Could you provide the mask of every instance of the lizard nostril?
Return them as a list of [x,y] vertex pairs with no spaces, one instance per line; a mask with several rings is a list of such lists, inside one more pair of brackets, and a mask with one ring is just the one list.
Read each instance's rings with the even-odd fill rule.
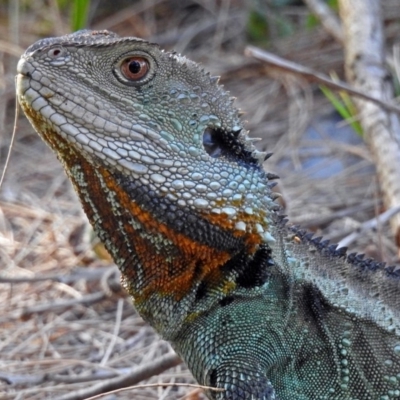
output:
[[59,57],[63,52],[63,48],[59,46],[56,46],[52,48],[48,51],[48,56],[55,59]]

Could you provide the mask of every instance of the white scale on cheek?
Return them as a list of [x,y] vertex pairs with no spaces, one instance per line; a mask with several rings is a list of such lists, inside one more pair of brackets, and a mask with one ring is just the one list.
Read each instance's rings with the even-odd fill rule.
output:
[[107,120],[104,127],[104,130],[107,132],[115,134],[118,132],[118,125],[117,125],[111,121]]
[[161,167],[172,167],[174,165],[174,161],[169,159],[156,159],[155,162],[155,164],[159,165]]
[[44,98],[40,97],[38,97],[31,103],[31,107],[36,111],[40,111],[43,108],[48,105],[48,103]]
[[103,148],[97,141],[91,140],[90,139],[89,146],[89,147],[96,151],[101,152]]
[[[76,127],[71,124],[66,124],[65,123],[59,128],[68,136],[76,137],[80,134],[80,132]],[[55,114],[55,117],[61,116],[59,114]],[[52,117],[49,119],[52,120]]]
[[48,105],[40,109],[40,112],[43,117],[47,119],[50,119],[52,115],[56,113],[56,111],[50,106]]
[[24,92],[23,97],[28,104],[32,104],[34,100],[41,96],[34,90],[31,88],[30,88]]
[[79,133],[76,138],[78,142],[86,146],[88,145],[90,140],[89,139],[86,134]]
[[102,151],[102,153],[114,160],[117,161],[118,161],[122,158],[121,157],[117,152],[115,152],[108,147],[104,147]]
[[165,182],[166,180],[167,179],[163,176],[159,174],[152,174],[151,176],[150,174],[150,178],[154,183],[159,184],[161,184]]
[[122,159],[118,161],[119,164],[130,171],[131,171],[134,173],[142,175],[148,172],[148,167],[142,164],[132,162],[132,161],[124,159]]
[[64,130],[65,131],[64,127],[66,126],[70,126],[67,121],[65,117],[62,115],[57,113],[53,115],[50,117],[51,122],[60,127],[60,129]]
[[112,141],[110,144],[110,148],[111,147],[123,158],[128,158],[128,151],[125,149],[121,147],[120,147],[115,146],[114,148]]
[[172,187],[173,188],[177,190],[180,190],[184,188],[184,182],[181,180],[175,180],[171,183]]
[[193,204],[196,208],[203,209],[207,208],[209,206],[209,202],[207,200],[200,198],[198,198],[193,201]]

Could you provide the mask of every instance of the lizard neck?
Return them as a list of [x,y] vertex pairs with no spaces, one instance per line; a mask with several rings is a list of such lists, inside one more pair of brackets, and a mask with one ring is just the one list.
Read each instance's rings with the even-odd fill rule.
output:
[[[82,157],[76,149],[61,138],[46,141],[55,149],[67,172],[80,198],[85,212],[98,235],[121,270],[123,285],[132,297],[139,312],[164,338],[171,340],[182,325],[206,311],[216,303],[225,299],[242,288],[246,290],[262,286],[267,279],[268,269],[264,267],[272,264],[269,247],[262,244],[259,236],[254,234],[242,235],[231,229],[226,221],[219,220],[219,224],[194,212],[180,208],[138,182],[117,171],[113,172]],[[47,139],[53,135],[45,135]]]

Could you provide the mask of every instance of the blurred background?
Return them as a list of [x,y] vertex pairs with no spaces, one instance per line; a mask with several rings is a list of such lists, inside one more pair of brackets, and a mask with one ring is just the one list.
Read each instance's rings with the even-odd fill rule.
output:
[[[300,76],[286,74],[244,55],[245,46],[253,45],[323,73],[344,79],[343,48],[302,0],[91,0],[0,0],[0,168],[2,172],[11,143],[15,114],[15,78],[17,61],[27,47],[40,38],[61,35],[83,28],[112,30],[122,36],[137,36],[178,52],[200,63],[214,75],[220,75],[222,84],[237,98],[236,104],[243,112],[251,136],[261,138],[256,147],[275,153],[264,166],[281,177],[276,191],[282,193],[281,204],[291,221],[335,242],[343,239],[382,212],[383,205],[372,158],[364,142],[351,99],[307,82]],[[12,147],[10,160],[0,192],[0,305],[0,399],[77,399],[89,397],[79,391],[130,371],[133,366],[152,365],[172,350],[135,313],[131,301],[120,288],[118,275],[108,255],[93,235],[76,197],[58,161],[20,113],[17,119],[16,134]],[[162,383],[195,383],[182,363],[150,378],[143,383],[160,383],[158,387],[145,387],[101,397],[107,399],[205,399],[200,390],[191,387],[163,386]],[[351,244],[351,249],[391,264],[398,262],[398,252],[387,224],[378,225],[375,229],[360,232]],[[400,41],[400,6],[398,0],[381,0],[388,53]],[[337,18],[337,0],[321,1]],[[398,94],[398,80],[394,70],[390,78]]]

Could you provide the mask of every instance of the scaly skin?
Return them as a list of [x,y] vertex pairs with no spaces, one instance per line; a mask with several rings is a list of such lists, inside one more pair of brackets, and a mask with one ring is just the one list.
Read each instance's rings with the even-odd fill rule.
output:
[[392,269],[338,249],[285,224],[271,193],[273,175],[264,172],[262,165],[265,155],[256,151],[250,142],[228,94],[195,63],[178,55],[161,51],[158,46],[136,38],[120,38],[109,32],[82,31],[71,35],[41,40],[27,49],[18,66],[17,94],[22,108],[36,130],[57,154],[74,186],[93,227],[121,269],[124,284],[140,313],[176,350],[186,362],[199,383],[222,389],[207,392],[209,399],[298,399],[400,399],[399,275]]

